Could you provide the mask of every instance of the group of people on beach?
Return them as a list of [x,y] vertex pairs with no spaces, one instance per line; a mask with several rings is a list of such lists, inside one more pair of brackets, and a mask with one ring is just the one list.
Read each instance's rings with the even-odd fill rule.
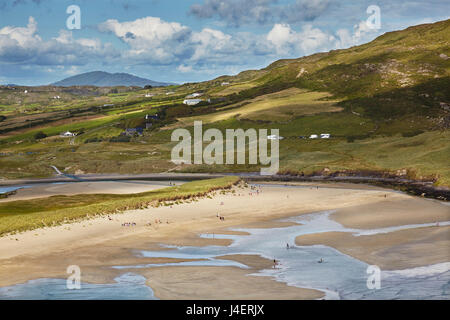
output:
[[137,225],[135,222],[125,222],[127,223],[122,223],[122,227],[133,227]]
[[[164,223],[160,220],[162,219],[155,219],[154,223],[155,225],[162,224]],[[152,222],[150,222],[145,225],[147,226],[152,226]],[[169,220],[166,220],[166,224],[169,224],[170,223]]]
[[249,192],[249,195],[252,196],[255,194],[258,196],[261,192],[262,193],[261,187],[259,186],[251,186],[251,192]]

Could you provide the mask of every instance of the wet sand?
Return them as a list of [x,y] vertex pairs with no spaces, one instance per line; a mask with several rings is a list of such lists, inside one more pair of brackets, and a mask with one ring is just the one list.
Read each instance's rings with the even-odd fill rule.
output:
[[[133,265],[157,262],[137,256],[137,250],[158,250],[160,244],[190,246],[219,245],[230,245],[230,239],[199,239],[198,234],[221,234],[231,227],[255,227],[268,228],[286,225],[275,220],[323,210],[350,210],[351,214],[344,215],[346,224],[374,225],[396,225],[400,222],[406,224],[449,220],[450,207],[435,202],[377,188],[349,189],[327,184],[319,187],[287,188],[276,186],[263,186],[259,195],[247,188],[235,188],[235,194],[229,193],[222,195],[216,193],[212,199],[206,198],[178,205],[132,211],[111,216],[112,220],[102,217],[66,225],[25,232],[0,238],[0,287],[38,278],[66,278],[66,267],[75,264],[81,267],[84,281],[98,283],[111,282],[120,271],[109,267],[117,265]],[[158,298],[173,299],[177,298],[288,299],[315,298],[321,295],[318,291],[290,287],[269,278],[248,276],[261,268],[265,262],[256,262],[254,257],[229,257],[250,266],[253,270],[241,269],[237,267],[157,267],[139,270],[142,274],[149,276],[148,281]],[[391,258],[379,262],[386,268],[406,268],[412,265],[423,265],[450,260],[444,249],[447,245],[444,232],[435,235],[424,231],[422,242],[414,242],[414,235],[417,230],[407,230],[395,232],[395,236],[382,241],[376,249],[382,258],[384,248]],[[342,243],[341,250],[364,261],[364,256],[357,249],[352,250],[353,236],[329,234],[324,233],[305,240],[312,244],[324,242],[334,243],[338,237]],[[384,222],[384,214],[374,220],[370,213],[379,208],[391,208],[392,203],[401,203],[400,210],[401,221],[393,219]],[[410,220],[406,213],[415,208],[419,203],[427,208],[426,215],[413,214]],[[440,245],[439,251],[429,252],[426,243]],[[408,248],[403,258],[395,260],[395,255],[403,252],[403,243]],[[352,211],[354,207],[364,208],[364,219],[358,218],[360,210]],[[121,227],[123,222],[135,222],[137,227]],[[368,247],[370,252],[370,242],[361,242],[362,250]],[[217,213],[225,217],[225,221],[218,220]]]
[[346,227],[350,228],[367,229],[380,228],[410,224],[434,223],[440,221],[450,221],[450,206],[439,205],[439,202],[434,200],[427,200],[415,197],[410,197],[403,199],[399,199],[395,197],[388,196],[382,203],[382,205],[376,206],[366,204],[340,209],[335,213],[331,215],[331,218]]
[[252,276],[248,274],[259,271],[256,269],[246,270],[233,267],[162,267],[149,269],[140,273],[149,279],[147,283],[152,287],[156,296],[162,299],[214,300],[263,300],[267,299],[282,300],[294,300],[315,299],[322,298],[324,294],[316,290],[299,288],[285,285],[284,283],[278,282],[268,277]]
[[[29,187],[17,190],[16,194],[10,196],[4,199],[0,199],[0,202],[6,202],[20,200],[24,200],[48,197],[58,195],[91,194],[131,194],[140,193],[163,188],[169,187],[169,181],[153,181],[149,182],[143,181],[99,181],[97,182],[76,182],[60,183],[46,184],[32,185]],[[175,183],[179,184],[182,182],[177,182]]]

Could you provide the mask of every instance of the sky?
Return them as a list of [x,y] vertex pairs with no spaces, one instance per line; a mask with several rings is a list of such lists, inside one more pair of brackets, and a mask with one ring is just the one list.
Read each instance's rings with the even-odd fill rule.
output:
[[[47,84],[78,74],[91,71],[124,72],[157,81],[181,83],[209,80],[222,75],[233,75],[245,70],[262,68],[279,59],[294,58],[335,49],[346,48],[368,42],[385,32],[403,29],[409,26],[449,19],[450,11],[450,1],[442,0],[240,0],[0,0],[0,84],[40,85]],[[77,6],[78,10],[67,10],[72,6]]]

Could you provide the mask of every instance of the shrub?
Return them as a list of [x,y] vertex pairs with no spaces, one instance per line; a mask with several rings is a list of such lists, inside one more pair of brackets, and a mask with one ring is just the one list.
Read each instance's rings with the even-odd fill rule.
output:
[[35,139],[38,140],[46,138],[47,136],[44,132],[40,131],[41,132],[37,132],[34,136]]
[[403,132],[402,135],[404,137],[413,137],[421,134],[425,132],[424,131],[419,129],[417,130],[416,130],[408,132]]
[[114,137],[109,140],[109,142],[113,143],[116,142],[129,142],[131,141],[131,137],[129,136],[117,136],[119,137]]
[[97,137],[93,137],[95,138],[86,139],[84,142],[85,144],[92,143],[102,142],[103,140]]

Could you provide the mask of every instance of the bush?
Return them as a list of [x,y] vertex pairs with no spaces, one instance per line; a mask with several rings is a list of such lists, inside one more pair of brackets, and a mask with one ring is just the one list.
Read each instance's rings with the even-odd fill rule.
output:
[[47,136],[44,132],[41,131],[37,133],[34,135],[34,137],[37,141],[38,140],[46,138]]
[[0,118],[0,122],[1,122],[5,120],[6,120],[6,116],[1,115]]
[[370,136],[370,134],[362,134],[364,135],[359,135],[347,136],[346,139],[348,143],[351,143],[356,141],[357,140],[361,140],[368,139]]
[[419,129],[418,130],[407,132],[403,132],[402,135],[404,137],[413,137],[421,134],[425,132],[424,131]]
[[103,140],[97,137],[93,137],[95,138],[86,139],[84,142],[85,144],[92,143],[102,142]]
[[113,142],[111,143],[118,142],[129,142],[131,141],[131,137],[129,136],[117,136],[119,137],[114,137],[109,140],[109,142]]

